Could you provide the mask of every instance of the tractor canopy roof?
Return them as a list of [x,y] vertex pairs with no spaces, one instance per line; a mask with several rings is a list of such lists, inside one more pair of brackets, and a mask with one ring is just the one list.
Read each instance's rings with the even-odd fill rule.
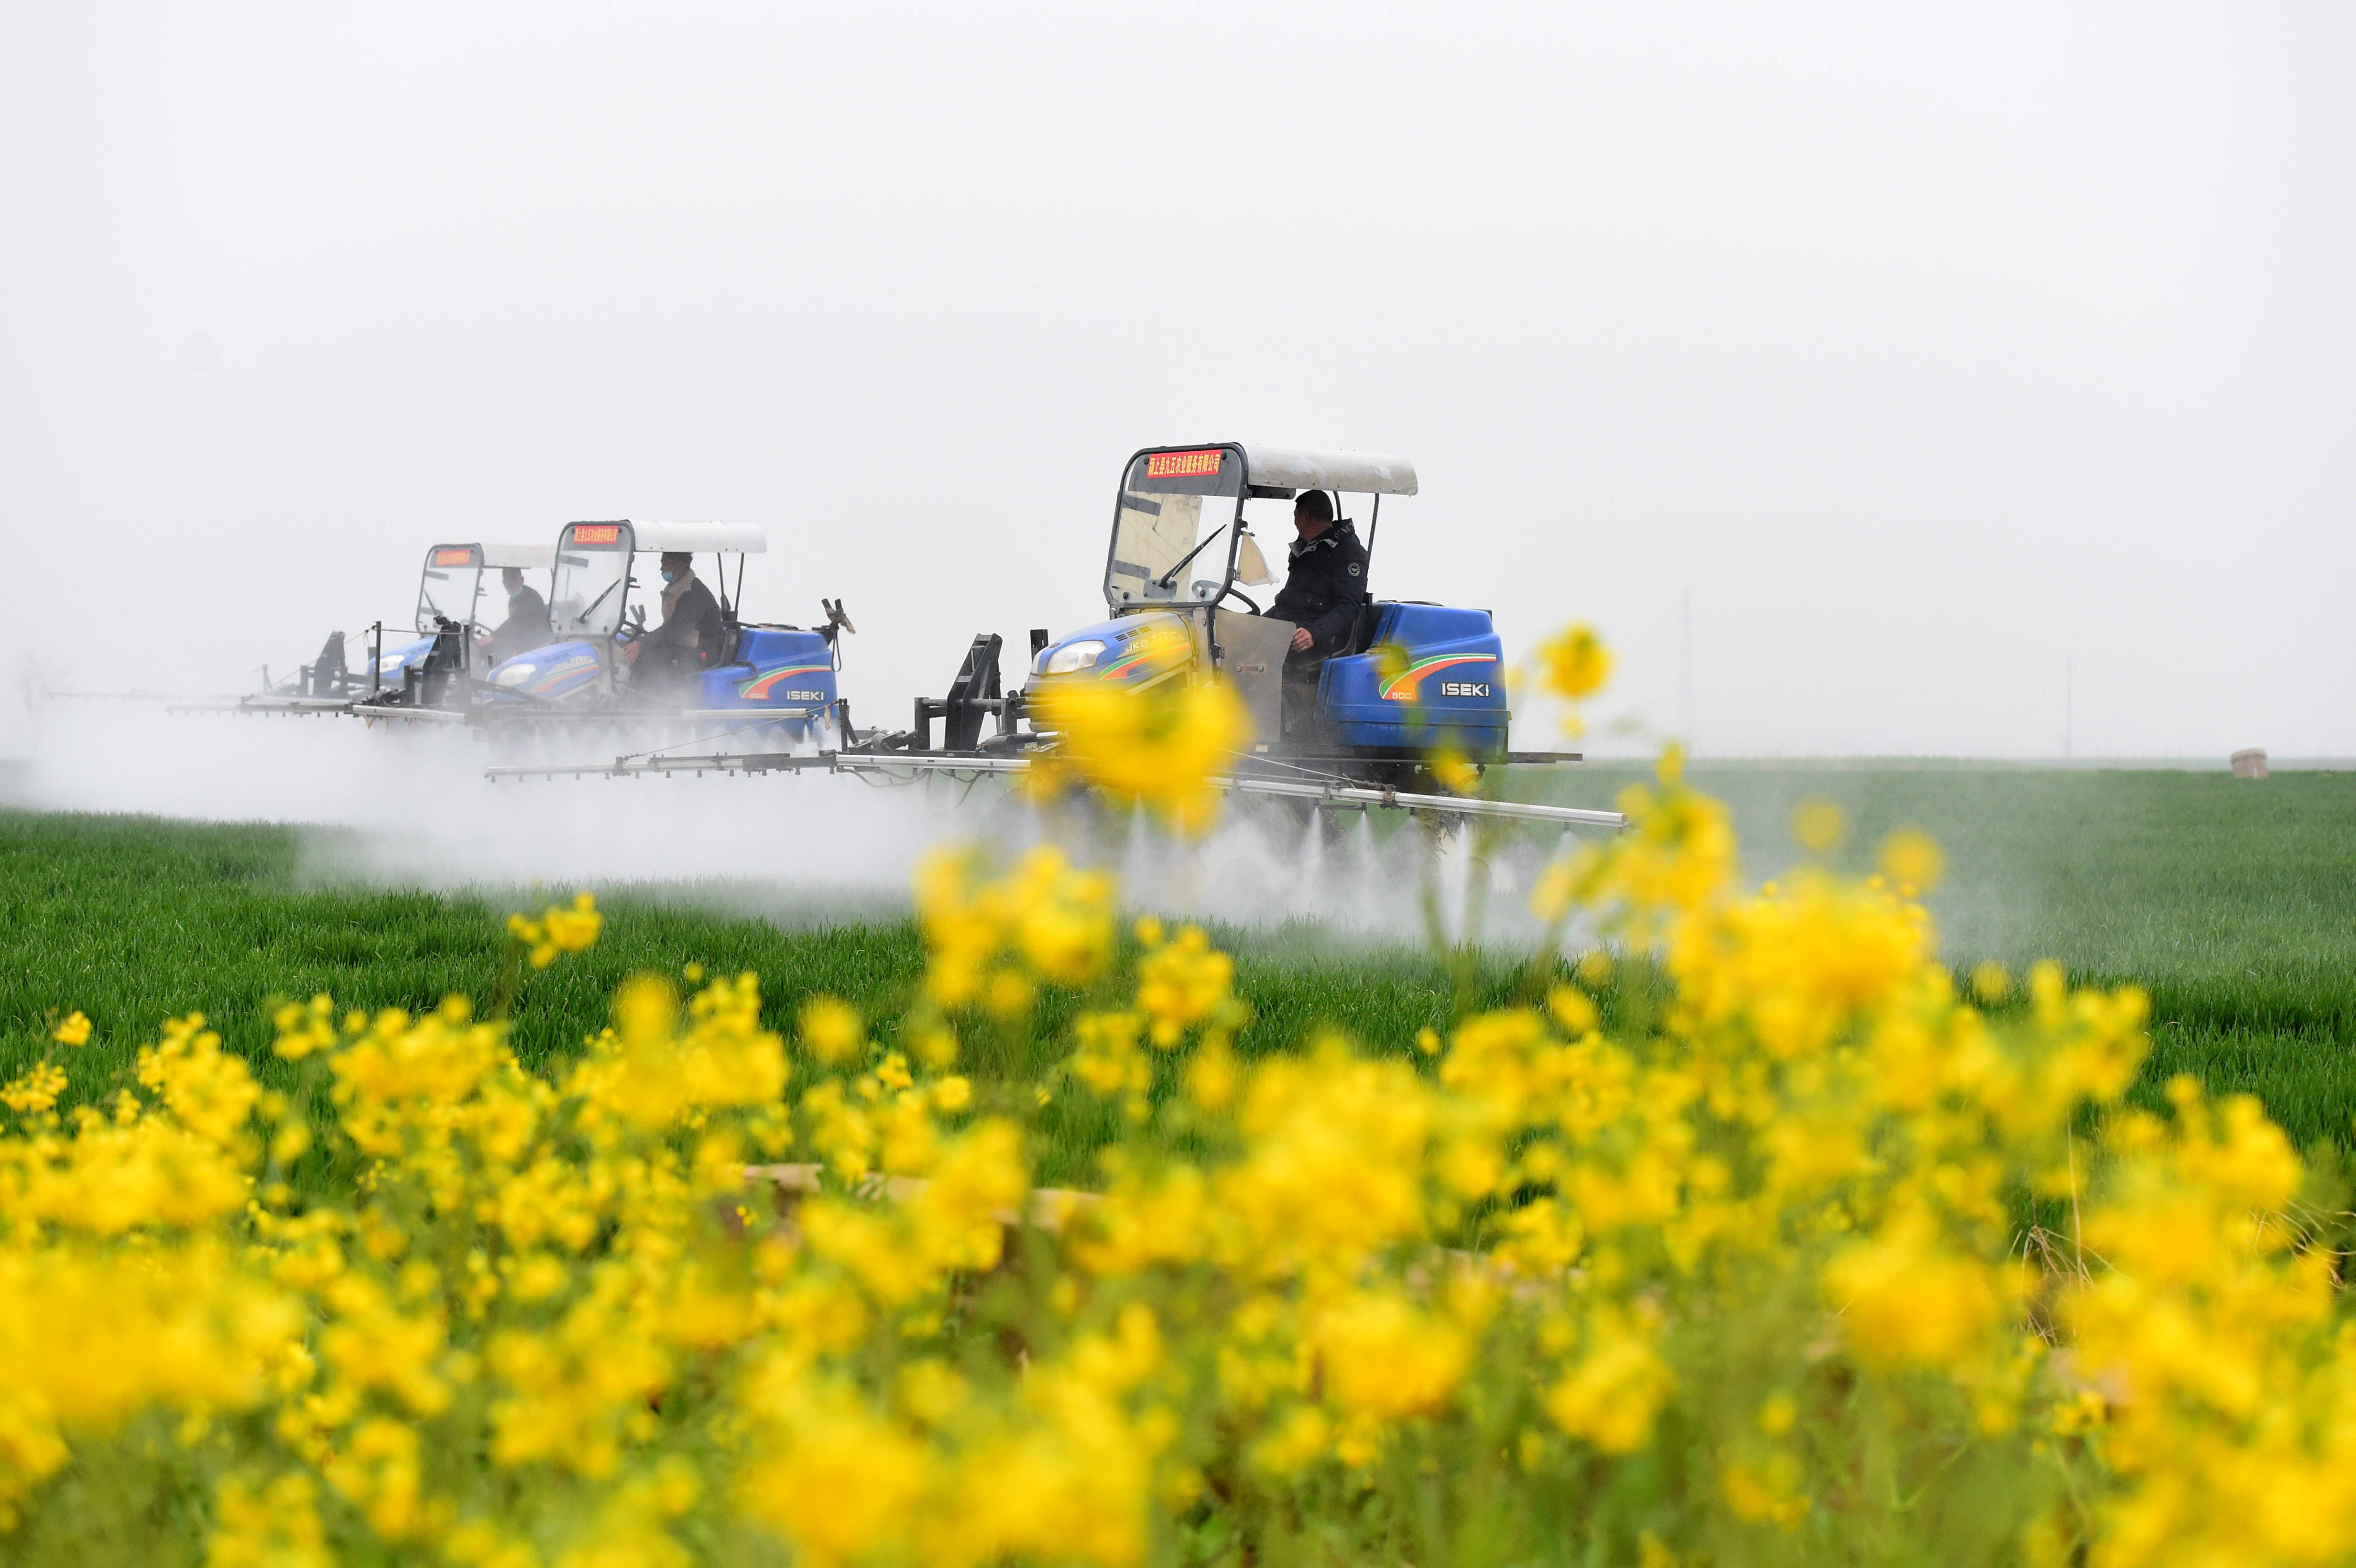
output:
[[473,567],[489,570],[515,568],[525,570],[547,570],[552,565],[553,550],[549,543],[438,543],[428,549],[427,570]]
[[[1218,603],[1233,592],[1236,584],[1257,585],[1272,580],[1245,514],[1249,502],[1289,501],[1310,490],[1373,496],[1376,509],[1385,495],[1415,495],[1419,486],[1414,465],[1405,458],[1379,454],[1286,448],[1231,442],[1195,447],[1147,448],[1132,455],[1126,466],[1114,520],[1103,588],[1114,613],[1154,604]],[[1288,519],[1261,514],[1257,521],[1284,527]],[[1366,539],[1370,547],[1374,515],[1369,513]]]
[[1375,453],[1275,447],[1249,443],[1238,443],[1245,452],[1248,481],[1253,487],[1294,490],[1318,489],[1389,495],[1416,495],[1419,489],[1415,465],[1406,458]]
[[766,536],[759,525],[699,522],[618,519],[609,522],[577,522],[567,525],[568,542],[579,546],[605,545],[609,548],[616,544],[619,535],[608,532],[600,538],[594,530],[627,527],[636,551],[699,553],[730,551],[746,553],[766,553]]
[[422,635],[431,635],[444,620],[461,624],[477,624],[482,618],[483,602],[491,588],[489,574],[509,567],[545,572],[553,565],[554,550],[548,545],[468,542],[435,544],[426,551],[414,625]]
[[578,521],[566,525],[560,534],[551,602],[552,629],[560,637],[614,637],[620,630],[637,579],[632,563],[637,554],[738,552],[744,554],[766,552],[766,535],[756,525],[619,519],[605,521]]

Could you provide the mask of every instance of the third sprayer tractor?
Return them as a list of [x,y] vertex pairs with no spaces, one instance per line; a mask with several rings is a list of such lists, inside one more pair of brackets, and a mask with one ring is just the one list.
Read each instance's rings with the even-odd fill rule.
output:
[[463,701],[471,677],[484,676],[503,654],[502,641],[519,637],[517,628],[491,624],[509,572],[534,594],[550,581],[551,546],[475,542],[433,544],[424,554],[411,633],[378,622],[356,634],[331,632],[316,659],[238,701],[183,703],[168,712],[239,712],[255,714],[388,716],[444,707]]

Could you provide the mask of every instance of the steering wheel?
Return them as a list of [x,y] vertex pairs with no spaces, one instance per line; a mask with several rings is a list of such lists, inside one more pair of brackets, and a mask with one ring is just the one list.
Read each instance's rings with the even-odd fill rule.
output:
[[1216,603],[1224,603],[1226,598],[1231,597],[1240,600],[1252,614],[1257,616],[1262,613],[1258,606],[1237,587],[1230,582]]

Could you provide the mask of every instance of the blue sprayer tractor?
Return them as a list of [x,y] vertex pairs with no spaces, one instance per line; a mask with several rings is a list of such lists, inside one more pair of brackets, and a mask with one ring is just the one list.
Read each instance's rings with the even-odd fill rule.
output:
[[1444,750],[1475,762],[1569,760],[1560,754],[1510,754],[1503,648],[1487,611],[1375,598],[1364,586],[1345,638],[1322,660],[1295,665],[1299,692],[1288,711],[1283,691],[1296,624],[1266,613],[1247,591],[1273,584],[1254,526],[1290,537],[1291,504],[1308,490],[1327,491],[1337,527],[1351,520],[1348,499],[1365,502],[1366,578],[1370,583],[1382,497],[1417,493],[1416,470],[1406,459],[1357,453],[1307,452],[1233,443],[1139,451],[1125,466],[1113,518],[1102,587],[1109,617],[1049,639],[1036,633],[1023,706],[1052,687],[1087,682],[1139,691],[1168,681],[1225,677],[1243,698],[1254,729],[1242,770],[1288,774],[1301,769],[1403,787],[1414,783],[1428,755]]
[[[1404,458],[1230,443],[1142,449],[1123,466],[1101,583],[1108,616],[1055,636],[1033,631],[1027,686],[1009,694],[999,690],[999,637],[978,637],[946,699],[918,699],[913,730],[872,742],[877,749],[932,752],[931,719],[945,720],[944,750],[1014,755],[1053,739],[1021,726],[1046,691],[1085,683],[1141,692],[1168,682],[1226,678],[1242,698],[1253,731],[1234,769],[1238,788],[1277,795],[1424,789],[1436,753],[1476,765],[1576,762],[1577,753],[1510,751],[1504,652],[1488,611],[1375,598],[1369,591],[1383,497],[1417,494],[1416,469]],[[1254,528],[1290,536],[1292,505],[1308,491],[1325,491],[1335,527],[1352,522],[1352,504],[1364,503],[1365,565],[1345,634],[1322,656],[1294,656],[1295,623],[1266,613],[1248,591],[1275,585]]]
[[230,711],[288,715],[370,714],[446,706],[470,679],[487,675],[492,662],[487,650],[490,617],[505,599],[499,586],[504,571],[517,570],[536,592],[549,586],[552,552],[549,545],[456,542],[431,545],[424,554],[411,635],[379,621],[356,635],[332,631],[316,657],[283,678],[264,680],[263,689],[236,701],[177,704],[170,711]]
[[541,593],[550,586],[553,552],[548,545],[444,544],[427,550],[413,624],[419,635],[391,649],[373,649],[374,688],[356,707],[356,711],[396,708],[435,709],[462,705],[471,684],[487,677],[497,660],[494,628],[506,603],[502,575],[510,569],[521,572],[525,585]]
[[[816,628],[741,621],[738,614],[745,554],[766,551],[766,536],[756,525],[616,520],[566,524],[557,540],[547,643],[501,661],[476,686],[469,720],[492,725],[576,717],[691,720],[708,731],[757,728],[765,737],[796,741],[848,728],[837,685],[841,633],[854,630],[838,602],[820,601],[828,619]],[[648,635],[646,589],[652,586],[651,558],[669,553],[712,558],[723,633],[720,647],[699,651],[688,667],[656,677],[652,665],[634,662],[630,650]],[[734,593],[728,582],[730,557],[735,558]]]

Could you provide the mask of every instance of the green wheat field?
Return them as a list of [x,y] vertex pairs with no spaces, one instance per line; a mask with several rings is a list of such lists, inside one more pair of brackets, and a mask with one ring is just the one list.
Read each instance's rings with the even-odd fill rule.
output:
[[[1786,827],[1795,804],[1817,796],[1843,805],[1853,828],[1835,864],[1865,870],[1881,837],[1903,826],[1928,830],[1947,848],[1949,876],[1929,901],[1954,965],[2055,958],[2078,980],[2138,983],[2152,995],[2154,1049],[2138,1097],[2189,1072],[2216,1093],[2252,1092],[2303,1147],[2356,1147],[2356,773],[2313,772],[2242,782],[2222,773],[1851,764],[1696,767],[1694,779],[1733,807],[1751,878],[1772,876],[1798,859]],[[504,915],[533,902],[525,891],[466,895],[316,880],[305,829],[0,811],[0,1076],[13,1075],[45,1051],[48,1018],[79,1008],[97,1023],[96,1039],[69,1061],[78,1096],[107,1093],[166,1017],[200,1009],[234,1047],[267,1063],[272,999],[328,992],[348,1007],[426,1008],[451,992],[487,996],[504,952]],[[785,1029],[810,994],[837,993],[877,1017],[895,1017],[922,967],[918,935],[905,919],[796,928],[695,906],[690,889],[599,888],[609,924],[594,950],[528,982],[515,1032],[528,1063],[573,1052],[599,1027],[616,983],[637,970],[758,972],[772,1024]],[[1544,979],[1510,949],[1461,962],[1409,946],[1373,946],[1299,927],[1213,932],[1238,959],[1238,987],[1258,1015],[1239,1047],[1250,1053],[1290,1049],[1321,1027],[1336,1027],[1375,1048],[1408,1049],[1421,1027],[1445,1028],[1463,1007],[1495,1005]],[[1519,792],[1575,804],[1608,805],[1641,771],[1597,766],[1559,772]],[[1069,1127],[1044,1157],[1046,1179],[1079,1179],[1097,1129]],[[976,1072],[1033,1074],[1046,1062],[982,1061]]]

